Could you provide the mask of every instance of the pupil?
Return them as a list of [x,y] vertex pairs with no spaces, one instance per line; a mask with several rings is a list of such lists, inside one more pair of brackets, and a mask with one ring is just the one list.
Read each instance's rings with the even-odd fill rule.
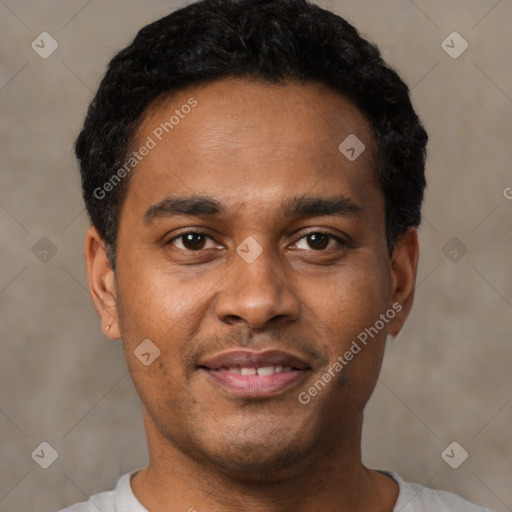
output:
[[312,248],[315,249],[322,249],[326,247],[327,246],[328,236],[323,234],[318,233],[314,233],[308,236],[311,243],[313,244]]
[[204,240],[202,235],[200,234],[190,233],[186,235],[185,236],[185,246],[188,246],[188,248],[196,249],[201,248],[204,244]]

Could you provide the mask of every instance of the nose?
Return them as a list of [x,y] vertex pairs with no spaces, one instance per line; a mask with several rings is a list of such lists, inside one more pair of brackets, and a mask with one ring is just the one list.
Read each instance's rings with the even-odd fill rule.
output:
[[285,271],[278,258],[272,254],[270,250],[264,250],[255,261],[249,263],[237,254],[233,255],[232,267],[224,278],[221,290],[217,297],[215,308],[217,317],[223,322],[232,325],[239,323],[246,323],[251,329],[261,329],[271,323],[293,321],[298,318],[300,311],[300,302],[292,290]]

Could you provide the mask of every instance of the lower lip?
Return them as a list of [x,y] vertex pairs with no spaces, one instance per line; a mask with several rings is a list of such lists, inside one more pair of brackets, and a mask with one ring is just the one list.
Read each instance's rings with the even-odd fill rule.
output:
[[237,396],[252,397],[263,397],[276,395],[285,391],[296,385],[302,381],[308,373],[308,370],[294,370],[282,372],[266,376],[250,375],[243,375],[231,372],[227,370],[214,370],[202,368],[202,370],[205,374],[231,393]]

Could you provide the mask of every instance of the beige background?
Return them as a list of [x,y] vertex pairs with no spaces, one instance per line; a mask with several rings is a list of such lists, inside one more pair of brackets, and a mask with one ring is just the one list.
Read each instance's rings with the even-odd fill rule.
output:
[[[363,451],[367,465],[395,470],[407,479],[454,492],[499,512],[512,510],[512,343],[512,203],[503,193],[512,183],[512,65],[512,2],[508,0],[333,0],[321,3],[352,21],[367,37],[377,42],[390,63],[397,67],[411,87],[414,103],[430,134],[427,195],[421,232],[422,251],[415,309],[403,333],[390,343],[381,379],[367,411]],[[85,110],[111,56],[131,41],[137,29],[180,5],[171,1],[97,0],[44,1],[0,0],[0,121],[2,157],[0,199],[0,348],[0,511],[52,511],[86,498],[90,494],[113,488],[119,475],[146,463],[146,446],[138,401],[128,377],[120,342],[111,342],[102,335],[87,292],[82,247],[87,221],[81,198],[78,173],[71,147],[83,120]],[[50,442],[60,456],[48,470],[40,469],[30,454],[43,441]],[[469,452],[469,458],[456,470],[449,468],[440,453],[455,440]],[[44,30],[58,40],[59,49],[47,59],[40,58],[30,44]],[[440,45],[452,31],[458,31],[470,45],[458,59],[452,59]],[[45,264],[31,250],[42,237],[48,237],[58,252]],[[456,263],[451,262],[445,244],[455,236],[469,251]]]

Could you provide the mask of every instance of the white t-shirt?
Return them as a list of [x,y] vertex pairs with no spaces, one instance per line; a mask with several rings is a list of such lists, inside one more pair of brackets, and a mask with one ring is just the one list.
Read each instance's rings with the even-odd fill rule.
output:
[[[430,489],[418,484],[406,482],[393,472],[389,471],[380,471],[394,479],[399,484],[399,495],[393,512],[492,512],[488,509],[483,508],[470,503],[454,494],[443,491],[438,491]],[[146,508],[139,502],[133,493],[130,484],[130,479],[138,470],[121,476],[115,490],[98,494],[90,497],[89,501],[77,504],[60,511],[61,512],[148,512]]]

